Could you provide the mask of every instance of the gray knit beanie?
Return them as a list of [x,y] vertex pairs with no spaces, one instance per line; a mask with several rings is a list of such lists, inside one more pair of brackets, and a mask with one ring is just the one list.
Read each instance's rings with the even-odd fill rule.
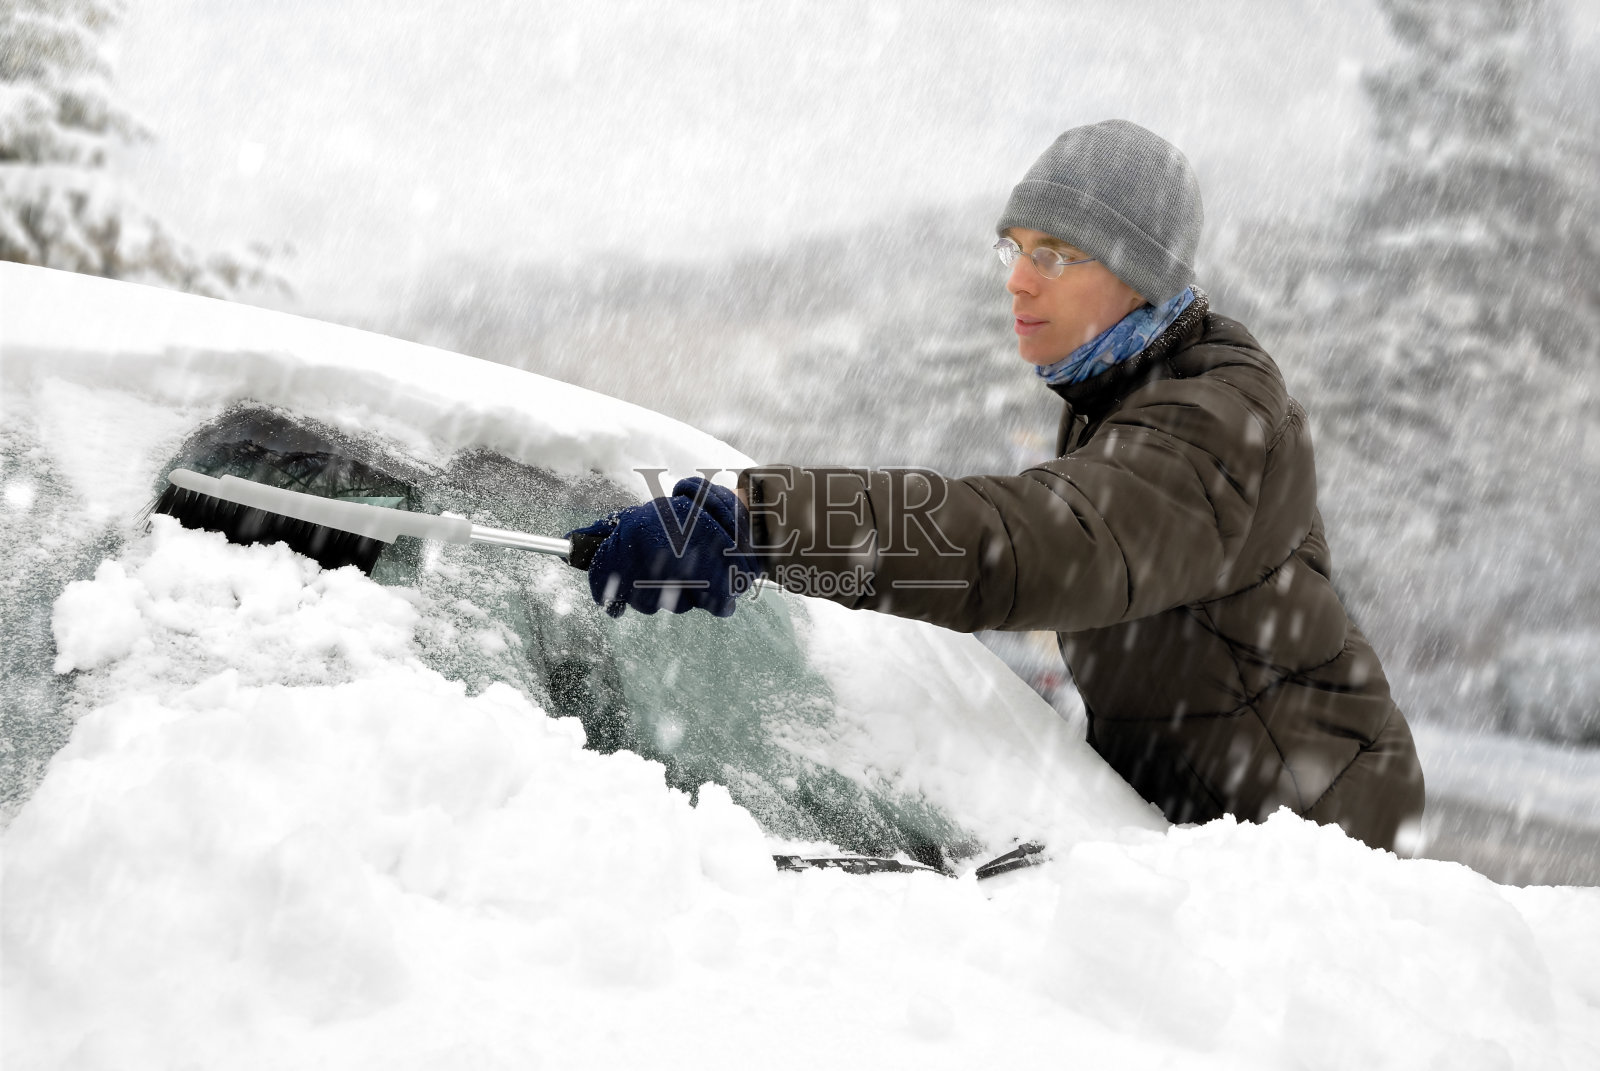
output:
[[1141,126],[1121,119],[1068,129],[1061,134],[1015,186],[996,229],[1001,233],[1012,226],[1037,230],[1068,242],[1101,261],[1109,270],[1148,301],[1160,305],[1194,282],[1193,264],[1204,219],[1198,181],[1187,159],[1177,148]]

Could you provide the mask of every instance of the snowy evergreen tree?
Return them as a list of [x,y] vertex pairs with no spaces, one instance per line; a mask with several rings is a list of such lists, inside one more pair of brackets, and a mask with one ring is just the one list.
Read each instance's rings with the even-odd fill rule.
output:
[[1600,496],[1588,474],[1600,459],[1600,259],[1592,185],[1597,149],[1544,90],[1563,79],[1559,11],[1541,0],[1379,0],[1404,55],[1363,81],[1374,115],[1376,165],[1369,185],[1334,221],[1293,226],[1271,222],[1230,254],[1239,313],[1284,360],[1292,387],[1307,400],[1317,433],[1322,502],[1330,523],[1338,582],[1381,651],[1395,659],[1402,701],[1438,717],[1486,721],[1506,717],[1494,680],[1514,670],[1515,651],[1546,646],[1600,623],[1600,566],[1594,561],[1592,527]]
[[1375,112],[1382,167],[1378,180],[1362,201],[1356,221],[1356,250],[1379,261],[1374,276],[1403,285],[1406,298],[1419,293],[1457,302],[1452,312],[1483,337],[1504,341],[1525,332],[1547,357],[1573,356],[1574,317],[1593,322],[1595,244],[1583,191],[1591,176],[1570,173],[1577,151],[1550,117],[1526,106],[1531,64],[1549,62],[1553,47],[1552,14],[1542,0],[1381,0],[1394,32],[1410,53],[1399,64],[1369,77],[1365,84]]
[[115,149],[150,137],[148,130],[115,99],[106,40],[124,12],[124,0],[0,0],[0,259],[113,278],[153,283],[221,297],[248,287],[284,287],[283,281],[265,266],[265,250],[203,256],[147,210],[107,167]]

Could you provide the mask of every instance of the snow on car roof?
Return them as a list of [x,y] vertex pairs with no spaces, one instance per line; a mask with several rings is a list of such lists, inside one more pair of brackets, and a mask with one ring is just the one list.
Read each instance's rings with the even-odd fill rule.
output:
[[477,447],[561,472],[597,471],[637,484],[639,467],[665,468],[673,476],[692,475],[697,468],[747,466],[751,460],[718,439],[651,410],[543,376],[476,358],[294,315],[189,294],[0,262],[0,302],[4,309],[0,346],[17,360],[26,352],[48,350],[53,373],[102,388],[118,388],[161,405],[218,406],[244,398],[290,407],[349,431],[387,434],[419,451],[448,452]]

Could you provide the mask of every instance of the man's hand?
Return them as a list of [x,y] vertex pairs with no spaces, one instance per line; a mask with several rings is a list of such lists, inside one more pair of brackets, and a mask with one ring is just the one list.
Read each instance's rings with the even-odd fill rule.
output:
[[588,565],[591,596],[615,618],[629,606],[649,615],[663,608],[679,614],[697,606],[721,618],[733,614],[738,593],[751,587],[763,568],[750,546],[750,518],[745,504],[733,491],[697,477],[677,481],[671,496],[627,508],[566,535],[575,542],[574,564],[582,565],[576,545],[600,540]]

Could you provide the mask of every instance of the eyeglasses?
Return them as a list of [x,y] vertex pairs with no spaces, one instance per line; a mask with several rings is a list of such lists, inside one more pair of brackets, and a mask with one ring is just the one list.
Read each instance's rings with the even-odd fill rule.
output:
[[1018,244],[1010,238],[1001,238],[993,247],[997,254],[1001,263],[1009,270],[1019,257],[1026,256],[1033,261],[1034,266],[1041,276],[1048,279],[1054,279],[1060,277],[1066,267],[1095,261],[1098,258],[1088,257],[1069,261],[1058,251],[1050,247],[1042,246],[1025,255]]

